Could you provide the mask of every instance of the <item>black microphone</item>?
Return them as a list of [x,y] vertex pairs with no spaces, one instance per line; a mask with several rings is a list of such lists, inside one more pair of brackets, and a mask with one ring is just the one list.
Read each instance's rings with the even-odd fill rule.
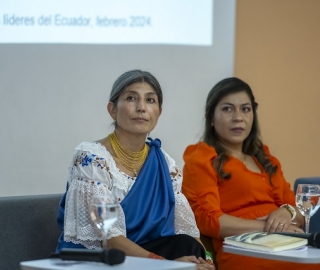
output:
[[301,238],[309,240],[308,241],[308,245],[318,248],[320,248],[320,232],[310,233],[304,233],[306,234],[299,233],[281,232],[275,232],[275,234],[277,234],[289,236]]
[[103,251],[97,250],[92,250],[72,248],[64,248],[59,252],[61,253],[57,253],[51,254],[50,258],[59,258],[63,260],[84,261],[89,261],[102,262],[106,264],[112,265],[119,264],[123,263],[125,259],[125,253],[121,250],[116,249],[102,250]]

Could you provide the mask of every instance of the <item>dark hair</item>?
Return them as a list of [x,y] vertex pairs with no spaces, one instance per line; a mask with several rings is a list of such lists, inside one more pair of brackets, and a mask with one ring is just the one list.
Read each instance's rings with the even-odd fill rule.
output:
[[125,89],[127,87],[131,84],[138,82],[146,82],[150,84],[151,86],[155,91],[158,98],[159,103],[159,107],[161,108],[163,100],[163,96],[161,87],[159,83],[155,77],[150,73],[146,71],[136,70],[131,70],[126,72],[119,76],[117,80],[114,82],[110,95],[109,101],[114,103],[116,107],[119,97]]
[[251,130],[248,136],[243,143],[242,150],[244,154],[254,156],[262,166],[269,176],[270,185],[272,182],[271,178],[278,168],[272,164],[264,151],[262,142],[260,138],[260,134],[257,113],[258,104],[256,102],[251,89],[249,85],[243,81],[235,77],[231,77],[222,80],[215,85],[208,94],[206,102],[205,115],[205,130],[203,136],[203,141],[209,145],[213,146],[216,150],[218,156],[213,162],[213,166],[222,180],[230,179],[232,173],[223,171],[223,167],[228,158],[226,151],[222,145],[219,137],[215,129],[211,124],[213,115],[216,107],[220,100],[227,95],[233,93],[241,92],[243,91],[248,94],[251,102],[253,113],[253,122]]

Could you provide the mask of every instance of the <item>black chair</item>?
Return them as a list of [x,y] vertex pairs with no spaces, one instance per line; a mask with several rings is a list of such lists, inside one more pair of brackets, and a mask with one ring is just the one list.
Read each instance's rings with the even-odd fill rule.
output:
[[20,270],[20,261],[24,261],[48,258],[51,253],[55,251],[60,231],[56,221],[58,212],[58,207],[62,194],[57,194],[53,195],[18,196],[10,197],[0,197],[0,270]]
[[[309,232],[312,233],[316,232],[320,232],[320,208],[310,219]],[[316,184],[320,185],[320,177],[304,177],[296,179],[296,180],[294,184],[294,191],[295,193],[298,185],[299,184]]]

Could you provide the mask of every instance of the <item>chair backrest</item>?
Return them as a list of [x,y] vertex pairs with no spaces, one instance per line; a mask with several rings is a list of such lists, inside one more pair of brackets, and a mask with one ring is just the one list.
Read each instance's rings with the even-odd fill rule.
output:
[[[320,208],[310,219],[309,232],[311,233],[316,232],[320,232]],[[296,179],[296,180],[294,184],[294,191],[295,193],[298,185],[299,184],[316,184],[320,185],[320,176],[318,177],[305,177]]]
[[48,258],[51,253],[55,251],[60,231],[56,221],[58,212],[58,207],[62,194],[57,194],[53,195],[18,196],[10,197],[0,197],[0,269],[9,270],[16,270],[20,269],[19,263],[23,261]]

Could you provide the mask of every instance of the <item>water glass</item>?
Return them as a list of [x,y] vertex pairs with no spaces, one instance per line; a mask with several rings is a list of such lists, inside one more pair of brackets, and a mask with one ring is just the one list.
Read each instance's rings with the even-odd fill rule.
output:
[[91,201],[90,208],[90,212],[91,218],[98,228],[101,229],[102,235],[102,248],[105,249],[107,248],[107,244],[106,237],[107,233],[113,224],[117,221],[118,217],[118,209],[119,205],[116,197],[111,194],[106,195],[93,195]]
[[320,185],[308,184],[299,184],[296,191],[296,205],[298,208],[300,212],[305,218],[305,230],[307,234],[309,231],[310,218],[316,213],[320,206]]

